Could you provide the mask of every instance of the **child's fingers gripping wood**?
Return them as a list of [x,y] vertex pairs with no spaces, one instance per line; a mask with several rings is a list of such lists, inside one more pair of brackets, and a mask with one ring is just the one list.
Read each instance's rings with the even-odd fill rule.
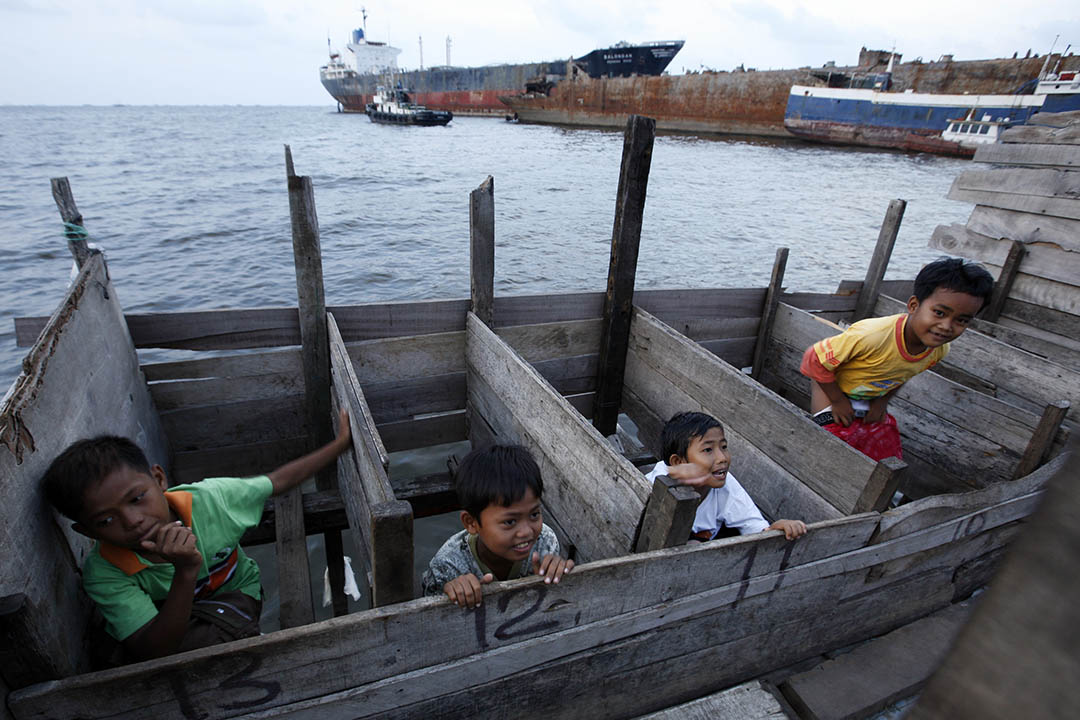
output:
[[549,584],[553,582],[558,583],[563,575],[571,571],[574,566],[573,560],[565,559],[556,554],[548,554],[541,559],[539,553],[533,553],[532,557],[533,569],[534,574],[545,577],[545,583]]
[[479,607],[482,602],[482,585],[492,582],[494,578],[490,572],[479,578],[471,573],[467,573],[448,581],[443,588],[444,592],[451,601],[463,608],[472,608]]

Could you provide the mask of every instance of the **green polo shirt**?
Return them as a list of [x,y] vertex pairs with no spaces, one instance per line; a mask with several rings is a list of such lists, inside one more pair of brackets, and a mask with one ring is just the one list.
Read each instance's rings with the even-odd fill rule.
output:
[[[195,599],[205,599],[220,591],[240,591],[258,600],[262,594],[258,566],[239,546],[239,539],[247,529],[258,524],[267,498],[272,494],[272,484],[267,476],[248,478],[210,478],[198,483],[178,486],[167,491],[165,496],[171,508],[194,533],[203,562],[196,581]],[[152,620],[158,612],[157,603],[164,601],[170,589],[175,567],[170,563],[153,563],[133,551],[98,541],[88,556],[82,570],[84,588],[100,609],[106,621],[106,630],[116,639],[123,640]]]

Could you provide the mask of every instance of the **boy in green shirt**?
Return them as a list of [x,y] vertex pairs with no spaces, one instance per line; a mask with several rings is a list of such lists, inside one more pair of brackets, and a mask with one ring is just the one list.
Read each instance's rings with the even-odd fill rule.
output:
[[258,620],[261,609],[261,586],[258,566],[238,545],[245,530],[258,524],[267,497],[284,493],[325,467],[351,444],[348,414],[341,412],[338,436],[328,444],[265,475],[251,478],[214,478],[169,489],[163,467],[149,464],[139,447],[123,437],[104,436],[74,443],[52,462],[43,479],[45,494],[55,508],[74,522],[74,530],[97,541],[83,565],[83,586],[105,617],[107,632],[120,642],[129,656],[139,661],[259,633]]

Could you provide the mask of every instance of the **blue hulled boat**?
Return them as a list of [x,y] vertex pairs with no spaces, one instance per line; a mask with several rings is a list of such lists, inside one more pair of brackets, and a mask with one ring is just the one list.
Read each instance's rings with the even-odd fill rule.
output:
[[784,125],[789,132],[805,139],[828,143],[892,148],[968,156],[973,154],[977,145],[989,141],[999,128],[1023,124],[1036,112],[1060,112],[1080,109],[1080,72],[1043,73],[1012,95],[971,95],[890,91],[893,64],[891,59],[886,72],[848,78],[846,87],[819,87],[795,85],[791,88],[785,114]]

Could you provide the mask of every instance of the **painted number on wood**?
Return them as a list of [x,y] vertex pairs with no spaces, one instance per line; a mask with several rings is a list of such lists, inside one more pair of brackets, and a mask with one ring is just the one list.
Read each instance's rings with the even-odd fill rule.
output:
[[[535,602],[524,610],[500,623],[494,631],[494,637],[499,640],[511,640],[516,637],[553,629],[559,627],[559,621],[554,619],[535,623],[522,627],[515,628],[539,610],[547,593],[547,585],[539,585],[528,589],[522,592],[533,592],[536,596]],[[487,604],[483,604],[474,611],[476,635],[479,648],[486,649],[489,645],[487,638]],[[499,619],[506,614],[510,601],[517,594],[505,594],[500,596],[497,605]]]

